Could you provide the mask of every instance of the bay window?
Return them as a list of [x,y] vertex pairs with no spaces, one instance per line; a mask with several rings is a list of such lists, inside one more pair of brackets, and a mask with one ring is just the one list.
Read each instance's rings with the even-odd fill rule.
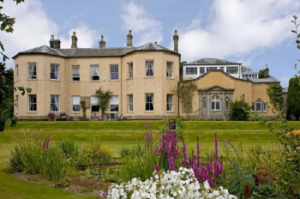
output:
[[50,111],[52,111],[56,112],[60,110],[60,96],[58,95],[51,95],[50,104]]
[[50,79],[53,80],[59,80],[60,73],[59,72],[59,65],[57,64],[51,64],[50,67]]
[[31,79],[36,79],[37,78],[36,63],[29,63],[28,66],[28,78]]
[[146,77],[153,77],[154,75],[154,61],[152,60],[147,60],[146,63]]

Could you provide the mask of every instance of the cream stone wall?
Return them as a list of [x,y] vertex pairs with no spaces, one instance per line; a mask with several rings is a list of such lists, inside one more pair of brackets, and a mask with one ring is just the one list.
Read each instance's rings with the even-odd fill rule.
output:
[[[216,86],[221,87],[225,89],[234,89],[233,94],[233,101],[238,100],[243,96],[246,102],[251,106],[253,101],[254,103],[259,97],[263,102],[268,103],[270,107],[267,112],[258,112],[258,116],[263,116],[272,117],[276,115],[271,110],[272,106],[271,106],[269,102],[269,98],[266,91],[268,84],[254,84],[248,80],[236,79],[220,71],[211,71],[211,72],[202,77],[195,80],[196,85],[198,90],[202,90],[212,88]],[[182,116],[199,117],[200,103],[199,95],[198,91],[195,91],[193,97],[192,101],[193,107],[193,113],[189,114],[184,113],[183,110],[182,103],[180,106],[180,115]],[[207,107],[210,108],[210,104],[207,104]]]
[[[17,94],[19,98],[19,112],[15,114],[21,119],[47,119],[47,116],[50,111],[50,95],[60,95],[60,109],[57,113],[57,115],[61,112],[66,112],[68,116],[82,116],[82,110],[78,113],[72,113],[72,96],[90,97],[95,94],[96,90],[101,87],[104,90],[110,90],[115,95],[119,96],[119,114],[129,119],[156,119],[166,117],[175,117],[178,113],[177,95],[174,95],[174,112],[166,112],[166,100],[167,94],[172,94],[179,80],[179,55],[160,51],[158,52],[149,51],[145,52],[141,51],[132,53],[122,57],[79,58],[64,58],[46,55],[20,55],[15,58],[15,66],[18,65],[19,71],[19,80],[15,82],[16,86],[32,87],[32,94],[37,94],[37,112],[28,112],[28,93],[24,96]],[[154,112],[145,112],[145,93],[154,93]],[[50,63],[60,64],[60,80],[50,80]],[[36,63],[37,69],[37,80],[28,80],[28,63],[32,62]],[[154,77],[145,77],[145,60],[154,60]],[[90,65],[99,65],[99,71],[100,81],[90,81]],[[119,80],[110,80],[110,64],[117,64],[119,67]],[[167,61],[173,62],[174,78],[170,79],[166,77],[166,67]],[[80,67],[80,81],[72,81],[72,66],[76,65]],[[133,94],[134,111],[130,114],[127,109],[127,94]],[[133,79],[127,80],[127,62],[133,62]],[[88,108],[86,113],[88,118],[91,116],[91,110]]]

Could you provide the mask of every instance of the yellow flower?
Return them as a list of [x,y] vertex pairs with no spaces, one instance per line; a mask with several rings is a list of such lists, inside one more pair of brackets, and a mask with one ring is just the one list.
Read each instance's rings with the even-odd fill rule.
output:
[[[300,135],[300,130],[295,130],[291,132],[295,135],[295,136]],[[292,133],[288,132],[287,135],[288,136]]]

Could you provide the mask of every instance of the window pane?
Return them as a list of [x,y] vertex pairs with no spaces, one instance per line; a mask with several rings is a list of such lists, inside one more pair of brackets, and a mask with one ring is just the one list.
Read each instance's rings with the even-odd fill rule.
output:
[[205,72],[205,67],[200,67],[200,74],[204,74]]
[[167,111],[173,111],[173,95],[171,94],[167,94]]
[[80,71],[79,66],[72,66],[72,80],[75,81],[80,81]]
[[268,108],[268,104],[266,103],[264,103],[264,112],[267,112]]
[[212,70],[217,70],[217,67],[207,67],[207,72],[211,71]]
[[127,68],[128,74],[127,75],[128,79],[132,79],[133,77],[133,63],[128,63]]
[[110,76],[111,80],[118,80],[119,79],[118,66],[119,65],[110,65]]
[[36,64],[34,63],[29,63],[28,66],[28,76],[29,74],[28,78],[31,79],[36,79]]
[[72,96],[72,108],[73,112],[79,112],[80,110],[80,96]]
[[238,74],[238,67],[227,67],[227,73],[230,74]]
[[55,64],[51,64],[50,67],[50,79],[53,79],[58,80],[59,78],[59,65]]
[[36,95],[29,95],[29,111],[37,111],[37,99]]
[[132,112],[133,110],[133,95],[128,95],[128,112]]
[[50,111],[59,111],[59,107],[60,101],[59,102],[60,98],[59,100],[59,95],[51,95],[51,100],[50,104],[51,102],[50,107]]
[[259,100],[257,100],[256,105],[256,111],[261,111],[261,105],[263,103]]
[[119,101],[118,96],[112,96],[112,98],[110,100],[110,112],[118,112],[119,110]]
[[99,66],[97,65],[92,65],[90,69],[91,76],[91,80],[99,80]]
[[146,105],[145,109],[147,110],[145,111],[153,111],[154,109],[153,94],[146,94],[145,96],[146,100],[145,98],[146,102],[146,104],[144,105]]
[[220,101],[217,101],[216,104],[216,110],[220,110]]
[[186,70],[186,74],[189,75],[197,75],[197,67],[187,67]]
[[154,66],[153,61],[146,61],[146,75],[147,77],[152,76],[154,76],[153,66],[153,64]]
[[172,78],[173,76],[173,63],[171,62],[167,62],[167,66],[166,75],[167,77]]
[[252,103],[252,111],[255,111],[255,103]]

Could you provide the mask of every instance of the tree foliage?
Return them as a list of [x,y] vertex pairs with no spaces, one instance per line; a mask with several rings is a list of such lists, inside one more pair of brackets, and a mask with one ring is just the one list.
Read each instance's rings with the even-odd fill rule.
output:
[[184,114],[185,113],[192,113],[193,110],[192,105],[192,101],[194,93],[197,89],[197,85],[192,81],[183,81],[185,82],[181,82],[179,87],[174,92],[179,94],[179,96],[182,106]]
[[273,85],[269,85],[269,87],[267,89],[267,93],[269,97],[270,101],[270,102],[273,106],[275,110],[282,110],[283,106],[283,89],[281,85],[279,84],[271,84]]
[[[295,29],[290,31],[296,35],[296,41],[295,41],[297,45],[297,47],[300,51],[300,32],[299,34],[298,29],[300,25],[300,23],[298,23],[297,18],[298,20],[297,16],[293,16],[293,18],[292,22],[295,26]],[[297,64],[295,64],[295,68],[297,68]],[[297,60],[300,62],[300,59]],[[297,72],[300,73],[300,71]]]
[[106,111],[108,107],[109,102],[112,96],[112,92],[110,90],[104,91],[103,92],[102,87],[101,87],[97,90],[96,91],[95,95],[98,97],[99,101],[99,107],[101,111],[102,116],[102,120],[104,118]]
[[230,102],[229,119],[232,121],[247,121],[249,117],[250,113],[251,107],[244,99],[244,96],[242,96],[240,100],[237,100],[233,102]]
[[300,115],[300,77],[295,75],[294,77],[289,80],[288,94],[287,99],[287,105],[288,107],[287,116],[289,119],[294,116],[295,117],[298,119]]
[[[0,30],[8,33],[12,33],[14,31],[13,26],[15,23],[15,18],[8,16],[5,13],[1,12],[0,13]],[[10,59],[3,53],[5,50],[3,43],[0,40],[0,48],[2,52],[1,53],[3,61],[4,62],[7,60],[5,59]],[[13,0],[17,3],[15,4],[18,4],[25,1],[23,0]],[[3,7],[4,6],[0,6],[0,11],[2,11]],[[0,2],[4,3],[4,0],[0,0]]]

